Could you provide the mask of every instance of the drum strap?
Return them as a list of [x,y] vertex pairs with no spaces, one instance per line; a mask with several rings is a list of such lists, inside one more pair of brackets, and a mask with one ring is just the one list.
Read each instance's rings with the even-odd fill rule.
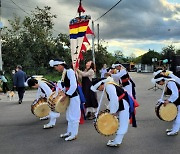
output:
[[119,101],[123,99],[125,95],[125,93],[124,93],[118,97]]
[[62,74],[61,82],[65,82],[64,81],[67,70],[65,69]]
[[96,122],[97,118],[100,108],[103,98],[105,92],[105,88],[104,87],[99,103],[98,101],[99,106],[98,104],[97,112],[95,114],[95,120]]
[[44,96],[47,97],[47,96],[45,92],[42,88],[40,88],[42,93],[46,95]]
[[164,94],[166,89],[167,81],[164,86],[162,94],[160,99],[163,100]]

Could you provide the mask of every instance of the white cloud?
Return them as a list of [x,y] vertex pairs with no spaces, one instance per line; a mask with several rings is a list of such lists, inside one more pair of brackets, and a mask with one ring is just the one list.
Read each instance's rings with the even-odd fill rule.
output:
[[[110,51],[117,50],[118,48],[123,49],[126,55],[127,54],[135,53],[137,55],[147,52],[149,48],[156,50],[160,52],[161,48],[168,45],[172,42],[180,42],[180,4],[179,0],[138,0],[125,0],[120,3],[113,9],[101,19],[95,22],[95,33],[97,33],[96,25],[99,23],[100,25],[100,39],[110,42],[108,43]],[[14,0],[14,2],[25,10],[29,13],[37,6],[41,7],[46,6],[50,6],[52,13],[57,15],[57,19],[54,20],[55,24],[54,29],[59,32],[68,34],[69,31],[68,28],[69,21],[74,17],[78,15],[77,11],[79,0],[35,0],[30,0],[26,1],[22,0]],[[82,3],[86,11],[86,14],[90,14],[93,20],[97,19],[99,17],[109,9],[116,3],[119,1],[115,0],[83,0]],[[7,1],[2,1],[2,20],[4,25],[7,25],[7,20],[12,19],[13,13],[23,17],[27,14],[14,5],[10,0],[5,0]],[[179,43],[173,43],[173,45],[176,45],[176,48],[180,48]]]

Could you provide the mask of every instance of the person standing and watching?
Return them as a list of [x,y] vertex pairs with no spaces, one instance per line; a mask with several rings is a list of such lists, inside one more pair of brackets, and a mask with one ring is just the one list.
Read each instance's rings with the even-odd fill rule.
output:
[[8,90],[9,92],[9,87],[8,86],[6,77],[4,75],[3,71],[0,71],[0,79],[3,83],[2,88],[3,86],[3,92],[5,95]]
[[19,101],[18,101],[20,105],[22,103],[25,91],[25,84],[24,84],[26,80],[27,77],[25,72],[23,70],[22,72],[22,67],[21,65],[17,65],[16,69],[16,73],[14,75],[13,81],[14,85],[14,89],[15,87],[18,93]]
[[105,77],[105,73],[107,73],[107,65],[105,63],[100,71],[101,75],[101,78],[104,78]]
[[86,101],[85,105],[86,111],[86,119],[91,120],[93,120],[95,117],[95,113],[97,110],[98,104],[97,97],[96,93],[91,90],[90,88],[92,85],[92,80],[95,76],[95,66],[94,64],[91,60],[86,63],[86,67],[84,71],[82,71],[78,69],[77,70],[78,75],[79,77],[82,81],[82,90],[84,94]]

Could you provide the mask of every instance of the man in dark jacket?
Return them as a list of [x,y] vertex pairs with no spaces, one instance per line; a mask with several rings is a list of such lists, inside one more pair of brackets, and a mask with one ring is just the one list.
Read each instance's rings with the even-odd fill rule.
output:
[[13,80],[14,86],[18,92],[19,102],[20,105],[22,102],[25,90],[25,86],[24,84],[26,80],[26,74],[23,70],[22,72],[22,66],[18,65],[16,68],[16,72],[13,79],[14,81]]

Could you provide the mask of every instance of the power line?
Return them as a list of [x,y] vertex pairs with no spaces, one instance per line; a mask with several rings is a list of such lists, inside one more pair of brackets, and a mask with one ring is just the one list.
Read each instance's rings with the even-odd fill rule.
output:
[[119,0],[116,4],[107,11],[105,13],[95,20],[96,21],[103,17],[104,16],[114,8],[123,0]]
[[12,0],[11,1],[11,2],[24,12],[28,15],[31,15],[28,13],[18,5]]
[[[17,4],[20,6],[23,6],[29,8],[35,8],[33,7],[21,4]],[[11,1],[7,1],[4,3],[8,2],[6,3],[11,3]]]
[[[13,4],[17,6],[19,8],[11,8],[13,9],[19,9],[26,13],[27,15],[31,15],[27,12],[13,1],[14,0],[10,0]],[[60,33],[60,32],[54,29],[51,29],[54,31]],[[10,8],[11,7],[4,7],[6,8]],[[26,7],[26,6],[25,5],[25,7]],[[29,6],[29,8],[30,8],[30,7]],[[67,15],[66,14],[66,16],[67,16]]]
[[[3,6],[2,9],[10,8],[11,9],[20,10],[21,11],[19,8],[15,7],[7,6]],[[10,11],[14,11],[12,10],[7,10]]]

